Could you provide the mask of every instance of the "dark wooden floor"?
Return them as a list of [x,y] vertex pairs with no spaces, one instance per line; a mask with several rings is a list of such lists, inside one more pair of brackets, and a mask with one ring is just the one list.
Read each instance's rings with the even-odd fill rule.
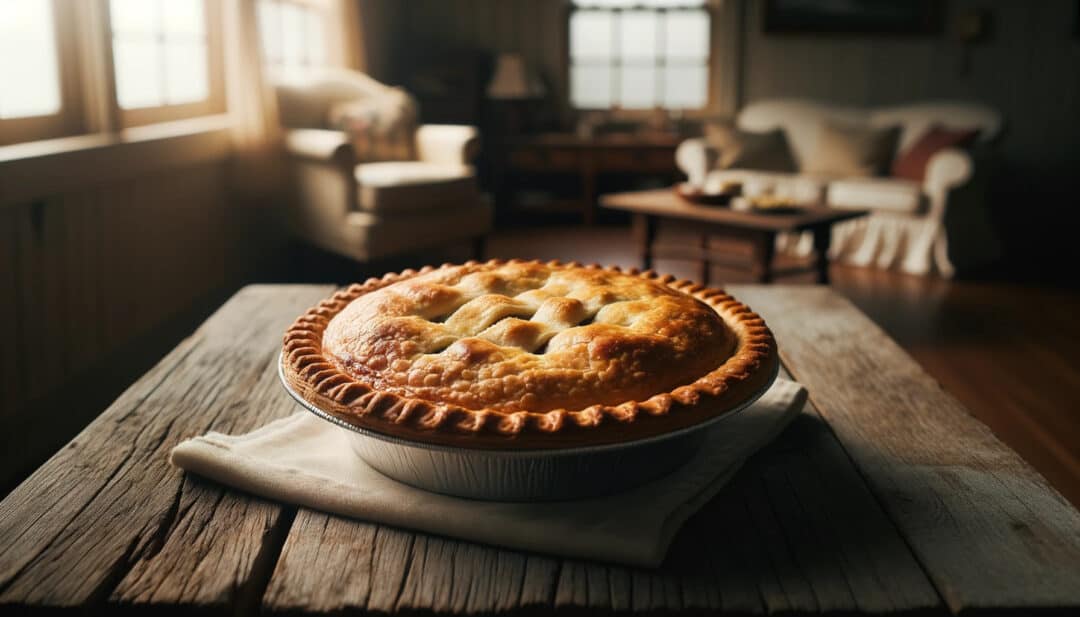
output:
[[[892,336],[975,415],[1034,466],[1072,503],[1080,506],[1080,319],[1080,292],[1039,285],[981,281],[947,280],[833,265],[831,283]],[[629,266],[639,266],[635,245],[629,230],[621,227],[551,227],[498,231],[489,244],[489,256],[572,260]],[[696,278],[696,264],[658,259],[655,269],[687,278]],[[744,274],[714,269],[711,283],[747,281]]]

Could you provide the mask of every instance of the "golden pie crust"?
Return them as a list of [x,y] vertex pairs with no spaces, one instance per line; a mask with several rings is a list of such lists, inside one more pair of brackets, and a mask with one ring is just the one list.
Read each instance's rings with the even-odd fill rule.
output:
[[776,342],[762,319],[723,291],[652,272],[572,264],[493,260],[390,274],[340,291],[299,317],[284,335],[283,373],[289,386],[308,402],[352,425],[394,437],[434,444],[487,449],[546,449],[625,442],[688,427],[729,411],[768,385],[777,370]]

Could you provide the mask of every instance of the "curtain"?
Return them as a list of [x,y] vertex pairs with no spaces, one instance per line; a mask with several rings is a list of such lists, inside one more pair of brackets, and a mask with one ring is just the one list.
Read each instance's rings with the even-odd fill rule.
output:
[[359,0],[336,0],[334,9],[331,14],[331,22],[337,26],[334,33],[336,37],[331,37],[332,50],[337,57],[335,59],[338,66],[366,73],[369,69],[365,49],[363,42],[362,25],[365,11],[370,9],[370,3],[363,3]]
[[235,188],[245,194],[261,194],[278,189],[280,184],[274,181],[280,177],[280,150],[281,132],[275,96],[263,69],[261,48],[256,10],[257,0],[222,0],[223,47],[227,104],[231,122],[234,153],[233,179]]

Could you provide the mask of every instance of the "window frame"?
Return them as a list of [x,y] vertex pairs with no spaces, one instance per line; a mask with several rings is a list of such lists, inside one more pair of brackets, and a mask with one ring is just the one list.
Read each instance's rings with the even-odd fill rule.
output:
[[114,36],[111,25],[110,0],[101,0],[104,18],[103,23],[108,58],[107,66],[111,105],[115,110],[119,128],[129,128],[223,113],[226,109],[221,13],[220,0],[203,0],[206,26],[208,97],[195,102],[128,109],[121,108],[117,100],[114,54]]
[[65,10],[67,3],[63,0],[51,0],[54,40],[56,51],[58,87],[60,95],[60,109],[54,113],[13,118],[0,118],[0,146],[77,135],[85,130],[82,82],[78,59],[80,53],[74,11]]
[[[569,0],[565,3],[565,12],[563,22],[563,74],[567,105],[570,110],[581,113],[604,112],[615,112],[632,116],[651,114],[655,109],[676,110],[691,115],[705,113],[715,106],[713,82],[716,57],[716,32],[717,12],[713,2],[707,1],[699,5],[679,5],[659,7],[645,5],[636,3],[624,6],[580,6]],[[701,107],[668,107],[661,102],[649,108],[623,108],[616,97],[612,97],[612,104],[605,107],[588,107],[576,105],[573,99],[573,69],[575,63],[571,53],[571,21],[575,12],[582,11],[604,12],[618,15],[630,11],[644,11],[661,14],[689,10],[704,11],[708,17],[708,52],[704,62],[706,68],[705,101]],[[662,74],[669,65],[665,54],[658,53],[655,64],[658,76]],[[621,55],[613,54],[608,65],[622,69],[624,63]],[[634,62],[629,66],[646,66],[641,62]],[[617,39],[619,30],[616,25],[614,38]],[[613,83],[613,92],[618,89],[618,83]],[[672,64],[678,66],[678,62]]]

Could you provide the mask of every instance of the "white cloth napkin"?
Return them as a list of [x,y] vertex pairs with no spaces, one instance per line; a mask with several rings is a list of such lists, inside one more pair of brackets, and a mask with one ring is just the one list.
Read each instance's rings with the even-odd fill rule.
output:
[[712,428],[704,446],[690,462],[669,476],[620,494],[582,500],[541,503],[512,503],[477,501],[432,493],[394,481],[369,467],[354,454],[347,440],[348,432],[304,410],[244,435],[230,436],[214,432],[182,442],[173,449],[170,461],[180,468],[271,499],[374,522],[517,549],[655,568],[661,563],[676,532],[688,518],[715,495],[750,455],[773,439],[801,411],[807,397],[804,387],[781,378],[756,404]]

